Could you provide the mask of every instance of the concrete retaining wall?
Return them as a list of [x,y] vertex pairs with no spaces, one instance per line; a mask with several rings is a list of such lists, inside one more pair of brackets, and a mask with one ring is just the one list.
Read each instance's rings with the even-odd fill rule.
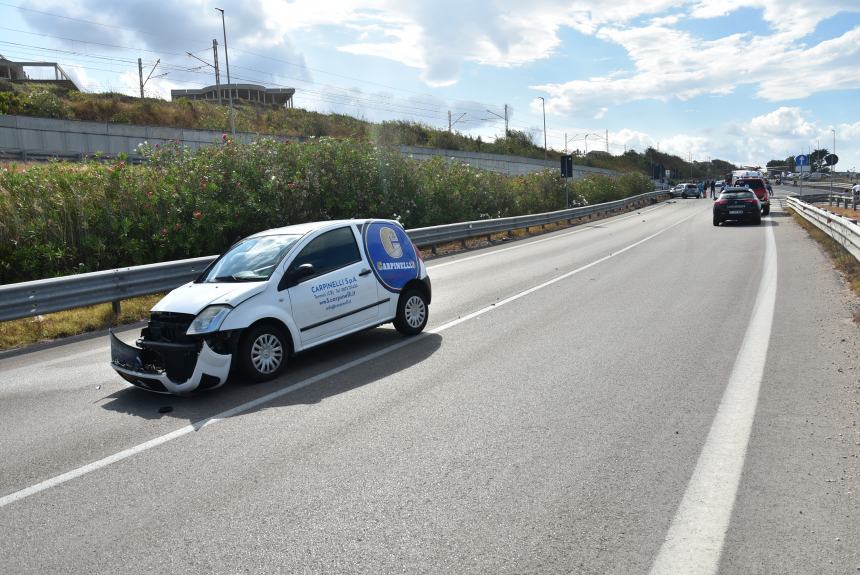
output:
[[[122,153],[132,156],[136,155],[138,145],[145,141],[153,145],[175,140],[193,149],[221,142],[223,132],[200,130],[52,119],[7,115],[0,115],[0,152],[18,157],[22,155],[72,157],[97,154],[114,155]],[[236,133],[237,140],[249,142],[258,136],[250,133]]]
[[[97,154],[113,156],[123,153],[134,159],[137,155],[137,148],[143,141],[153,145],[175,140],[192,149],[215,144],[222,141],[223,131],[213,131],[66,120],[8,115],[0,115],[0,158],[37,159],[53,157],[74,159]],[[521,175],[547,169],[560,170],[559,162],[503,155],[407,146],[401,146],[402,153],[418,160],[424,160],[434,157],[442,157],[449,161],[457,161],[468,164],[480,169],[512,175]],[[578,179],[590,174],[615,175],[613,171],[574,165],[574,178]],[[253,133],[236,133],[236,140],[244,142],[250,142],[260,136]]]
[[[523,157],[439,149],[408,146],[401,146],[402,153],[419,160],[425,160],[434,157],[443,157],[449,161],[458,161],[484,170],[514,175],[522,175],[548,169],[557,171],[561,169],[558,161],[547,161]],[[573,165],[574,179],[580,179],[588,175],[618,175],[611,170]]]

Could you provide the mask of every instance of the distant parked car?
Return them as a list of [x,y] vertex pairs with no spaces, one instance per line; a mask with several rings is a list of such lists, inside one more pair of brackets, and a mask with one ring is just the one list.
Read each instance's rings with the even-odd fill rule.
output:
[[762,216],[761,204],[755,193],[749,187],[727,187],[719,196],[713,204],[713,225],[718,226],[723,222],[729,220],[750,222],[757,225],[761,224]]
[[744,178],[740,178],[735,182],[735,186],[740,187],[747,187],[753,191],[760,202],[762,215],[768,215],[770,210],[770,194],[767,187],[767,183],[763,178],[757,177],[748,177]]
[[677,191],[680,187],[679,194],[681,198],[691,197],[700,198],[702,197],[697,185],[692,183],[682,183],[675,187]]

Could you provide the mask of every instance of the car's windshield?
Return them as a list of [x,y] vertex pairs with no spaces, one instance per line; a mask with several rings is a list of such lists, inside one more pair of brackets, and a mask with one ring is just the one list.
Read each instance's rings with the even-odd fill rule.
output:
[[297,235],[270,235],[250,238],[232,247],[207,273],[200,281],[208,283],[223,282],[266,281],[286,254],[289,249],[301,236]]

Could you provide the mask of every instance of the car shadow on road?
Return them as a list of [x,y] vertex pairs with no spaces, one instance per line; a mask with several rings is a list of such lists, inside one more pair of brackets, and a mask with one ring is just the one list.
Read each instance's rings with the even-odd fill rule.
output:
[[720,223],[720,227],[726,228],[737,227],[758,227],[762,226],[779,227],[779,223],[769,218],[775,214],[771,213],[770,215],[763,218],[760,225],[749,222],[737,221],[734,220],[724,221]]
[[[157,394],[129,386],[104,398],[101,408],[150,420],[169,418],[197,425],[214,416],[219,416],[242,405],[239,415],[276,405],[315,404],[327,398],[370,384],[407,369],[429,358],[441,345],[443,336],[427,332],[411,338],[405,338],[391,328],[374,328],[318,347],[292,357],[284,374],[272,381],[259,384],[248,383],[235,374],[222,388],[198,392],[188,396]],[[355,366],[326,376],[322,374],[355,361]],[[291,391],[287,389],[320,377],[306,386]],[[362,361],[367,355],[380,354],[375,357]],[[254,402],[260,405],[246,405]]]

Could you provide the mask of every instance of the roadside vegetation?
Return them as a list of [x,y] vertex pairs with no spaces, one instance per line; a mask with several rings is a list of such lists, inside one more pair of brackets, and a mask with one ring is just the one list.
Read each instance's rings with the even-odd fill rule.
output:
[[[359,217],[397,218],[407,228],[550,211],[564,208],[567,183],[553,170],[513,178],[437,158],[420,162],[402,156],[396,148],[381,147],[362,140],[321,138],[299,144],[264,138],[250,144],[238,144],[225,137],[224,144],[193,151],[174,145],[140,148],[149,161],[135,166],[120,159],[114,162],[52,163],[0,169],[0,284],[220,253],[237,240],[263,229],[310,221]],[[569,184],[570,201],[581,205],[609,201],[651,191],[651,181],[638,173],[613,178],[592,177]]]
[[[799,215],[792,209],[787,209],[792,217],[808,234],[812,238],[822,246],[832,262],[835,269],[842,273],[854,293],[860,296],[860,262],[837,242],[818,228]],[[860,324],[860,310],[854,316],[854,322]],[[846,210],[846,212],[853,212],[853,210]]]
[[[374,123],[342,114],[325,114],[298,108],[290,109],[236,102],[236,130],[297,139],[326,137],[364,141],[380,146],[410,145],[454,150],[512,155],[541,159],[545,158],[543,147],[535,143],[538,132],[510,130],[490,142],[465,134],[438,129],[417,122],[393,121]],[[204,101],[179,100],[174,102],[151,98],[142,99],[115,93],[85,93],[54,87],[19,85],[0,80],[0,113],[51,118],[213,130],[225,132],[229,131],[228,107]],[[689,162],[677,156],[663,153],[649,147],[643,153],[628,149],[624,154],[615,156],[600,150],[598,141],[587,154],[577,149],[572,151],[574,164],[620,171],[654,175],[654,167],[662,166],[673,174],[673,183],[706,178],[719,179],[736,167],[729,163],[716,159],[710,162]],[[552,149],[547,152],[550,160],[557,161],[561,153]]]

